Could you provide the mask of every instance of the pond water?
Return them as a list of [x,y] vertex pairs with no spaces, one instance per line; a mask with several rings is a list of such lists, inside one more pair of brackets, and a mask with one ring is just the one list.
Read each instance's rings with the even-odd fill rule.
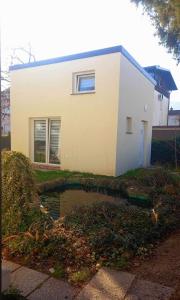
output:
[[47,192],[41,195],[41,202],[44,208],[46,208],[49,212],[53,219],[58,219],[56,218],[62,217],[69,213],[73,208],[88,204],[88,205],[94,203],[94,202],[105,201],[117,204],[122,203],[127,203],[125,199],[118,197],[108,195],[96,192],[87,192],[83,190],[74,189],[72,190],[67,190],[59,192]]

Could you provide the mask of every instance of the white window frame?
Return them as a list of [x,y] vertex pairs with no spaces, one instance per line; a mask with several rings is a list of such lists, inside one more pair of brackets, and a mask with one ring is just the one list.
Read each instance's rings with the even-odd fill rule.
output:
[[[95,93],[96,89],[96,80],[95,71],[93,70],[89,71],[86,71],[73,73],[73,79],[72,94],[84,94]],[[85,77],[89,77],[87,76],[91,77],[89,76],[94,76],[95,84],[94,90],[79,91],[79,79]]]
[[[33,163],[35,164],[42,165],[59,166],[61,165],[61,155],[60,140],[60,136],[59,138],[59,150],[60,148],[59,159],[60,163],[56,164],[49,163],[49,147],[48,147],[50,140],[50,121],[52,120],[56,120],[60,121],[60,134],[61,136],[61,118],[59,117],[38,117],[34,118],[30,118],[30,155],[31,158]],[[37,120],[42,120],[46,121],[46,161],[44,162],[35,162],[34,159],[34,121],[39,121]]]

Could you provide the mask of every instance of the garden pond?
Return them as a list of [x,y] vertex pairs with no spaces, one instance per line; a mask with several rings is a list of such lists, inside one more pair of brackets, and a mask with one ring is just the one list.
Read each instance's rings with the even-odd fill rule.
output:
[[127,200],[126,200],[119,196],[114,196],[97,192],[87,191],[79,189],[66,189],[68,190],[60,191],[52,191],[46,192],[41,195],[41,206],[45,208],[50,214],[53,218],[54,219],[58,219],[59,217],[63,217],[69,213],[75,208],[77,208],[84,205],[88,205],[93,204],[93,203],[102,201],[113,203],[119,205],[117,204],[123,203],[127,203]]

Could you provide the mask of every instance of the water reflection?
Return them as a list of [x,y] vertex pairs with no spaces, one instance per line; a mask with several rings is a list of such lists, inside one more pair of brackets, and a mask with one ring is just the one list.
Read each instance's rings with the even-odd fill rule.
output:
[[95,192],[87,192],[83,190],[77,190],[68,190],[61,192],[48,192],[41,195],[41,202],[45,208],[47,208],[51,216],[55,219],[62,217],[69,213],[73,208],[88,204],[88,205],[94,203],[94,202],[105,201],[117,204],[122,202],[126,203],[126,200],[125,200],[121,198]]

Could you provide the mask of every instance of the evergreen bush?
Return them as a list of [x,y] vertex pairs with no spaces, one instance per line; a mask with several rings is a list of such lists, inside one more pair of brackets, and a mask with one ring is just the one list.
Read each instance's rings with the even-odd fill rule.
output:
[[20,231],[26,230],[27,225],[27,216],[31,211],[33,206],[37,203],[37,199],[36,188],[34,178],[34,173],[31,165],[30,160],[21,153],[13,151],[7,151],[2,153],[2,199],[3,197],[2,206],[2,231],[3,235],[10,235],[15,234]]

